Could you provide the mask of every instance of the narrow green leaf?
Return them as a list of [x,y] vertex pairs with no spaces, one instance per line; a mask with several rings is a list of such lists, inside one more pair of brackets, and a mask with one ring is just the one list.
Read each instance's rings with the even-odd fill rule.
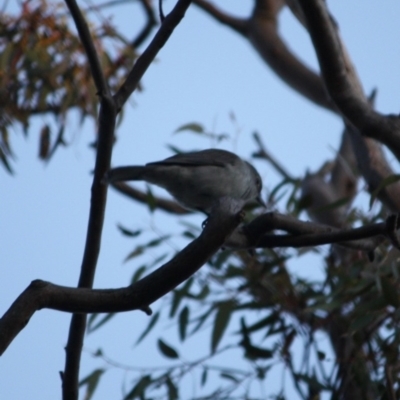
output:
[[180,303],[184,296],[181,290],[174,290],[172,299],[170,312],[169,317],[172,318],[174,317],[177,310],[180,304]]
[[257,331],[273,324],[279,320],[279,315],[276,313],[271,313],[271,314],[264,318],[247,327],[247,331],[248,333]]
[[241,381],[233,375],[225,372],[221,372],[220,377],[226,379],[230,380],[237,383]]
[[178,389],[174,383],[172,381],[169,376],[168,376],[166,380],[166,383],[168,391],[168,399],[171,400],[177,400],[179,397],[178,393]]
[[399,308],[400,305],[399,292],[395,285],[386,277],[382,277],[381,279],[381,283],[383,295],[389,305],[391,305],[396,308]]
[[189,320],[189,310],[188,306],[185,306],[180,313],[179,318],[179,334],[181,341],[184,341],[186,337],[187,328]]
[[375,323],[377,318],[379,318],[379,313],[375,312],[370,312],[372,313],[362,314],[352,321],[348,329],[349,334],[353,334],[358,331],[362,330],[367,327],[371,324]]
[[174,133],[177,133],[188,130],[197,133],[204,133],[204,128],[201,124],[197,123],[189,123],[181,126],[174,131]]
[[138,281],[147,269],[145,265],[144,265],[140,267],[135,271],[135,272],[131,280],[131,284],[132,284]]
[[88,328],[88,333],[92,333],[103,325],[116,315],[116,313],[106,313],[95,325],[94,323],[94,319],[93,317],[92,323],[89,319]]
[[205,313],[198,317],[197,318],[197,324],[196,324],[191,332],[191,335],[197,332],[201,327],[207,319],[212,313],[215,308],[213,304]]
[[133,400],[136,398],[140,398],[140,399],[144,398],[144,393],[146,389],[152,382],[152,380],[151,375],[144,375],[131,390],[124,398],[124,400]]
[[121,231],[122,234],[126,236],[133,237],[139,236],[142,232],[142,230],[137,230],[133,231],[128,229],[124,227],[120,224],[117,224],[117,228]]
[[90,400],[92,397],[97,387],[101,377],[105,371],[104,369],[96,369],[86,377],[79,382],[79,386],[85,386],[86,384],[86,389],[85,400]]
[[150,332],[157,322],[160,316],[160,312],[156,312],[151,318],[148,325],[136,342],[135,345],[139,344],[147,335]]
[[213,328],[211,340],[211,349],[212,353],[214,353],[228,325],[235,303],[232,301],[225,301],[218,304]]
[[6,169],[11,175],[15,173],[11,167],[10,163],[8,161],[7,156],[6,156],[0,146],[0,160],[3,164]]
[[207,380],[208,376],[208,369],[206,368],[204,368],[201,376],[201,386],[204,386]]
[[179,358],[179,355],[177,351],[169,345],[165,343],[162,339],[158,339],[158,347],[160,351],[165,357],[173,359]]
[[394,174],[389,176],[382,180],[380,184],[378,186],[371,194],[369,205],[369,209],[371,209],[373,204],[378,196],[380,192],[388,186],[397,182],[400,180],[400,174]]

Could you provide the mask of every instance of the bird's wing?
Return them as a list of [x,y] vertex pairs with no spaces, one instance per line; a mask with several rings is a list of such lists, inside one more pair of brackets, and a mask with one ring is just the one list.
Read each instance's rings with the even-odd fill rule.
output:
[[210,165],[222,167],[227,164],[233,164],[239,158],[234,154],[225,150],[215,149],[209,149],[201,151],[177,154],[173,156],[161,161],[148,163],[147,165],[184,165],[199,166]]

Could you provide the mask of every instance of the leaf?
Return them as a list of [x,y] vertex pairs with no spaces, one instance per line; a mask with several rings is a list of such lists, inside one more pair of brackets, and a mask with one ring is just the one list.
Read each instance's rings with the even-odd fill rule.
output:
[[233,375],[225,372],[221,372],[220,377],[226,379],[230,380],[236,383],[240,382],[240,380]]
[[255,323],[247,327],[247,333],[254,332],[261,329],[273,324],[278,321],[279,321],[279,315],[276,313],[271,313],[271,314]]
[[0,146],[0,160],[3,164],[6,169],[11,175],[15,173],[11,167],[10,163],[8,161],[7,156],[6,156]]
[[152,383],[152,380],[151,375],[144,375],[131,390],[124,398],[124,400],[132,400],[136,398],[144,398],[144,392],[147,387]]
[[201,327],[209,316],[210,316],[214,309],[214,305],[212,305],[206,312],[197,318],[198,322],[197,323],[193,329],[191,333],[192,334],[196,333]]
[[165,357],[173,359],[179,358],[179,355],[177,351],[169,345],[165,343],[162,339],[158,339],[158,347],[161,352]]
[[193,278],[189,278],[184,284],[182,288],[174,290],[173,295],[172,304],[170,312],[170,318],[174,317],[175,314],[180,304],[181,300],[185,297],[191,297],[189,291],[191,286],[193,282]]
[[179,316],[179,334],[181,341],[184,341],[186,337],[187,328],[189,320],[189,310],[188,306],[185,306],[182,310]]
[[380,314],[376,312],[371,313],[363,314],[362,314],[352,321],[348,329],[349,334],[353,334],[358,331],[362,330],[370,325],[370,324],[375,323]]
[[178,391],[177,387],[176,386],[172,381],[169,376],[168,376],[166,380],[166,384],[168,389],[168,399],[171,400],[176,400],[179,398]]
[[101,377],[105,371],[104,369],[96,369],[86,377],[79,382],[79,386],[83,386],[86,385],[87,387],[85,396],[85,400],[90,400],[92,397],[97,387]]
[[150,241],[142,245],[140,245],[136,246],[134,250],[125,257],[124,262],[126,262],[132,259],[133,258],[138,256],[144,253],[144,251],[148,248],[155,247],[161,244],[162,242],[170,237],[170,235],[164,235],[159,238],[150,240]]
[[400,180],[400,174],[394,174],[389,176],[382,180],[380,184],[378,186],[371,194],[369,205],[369,209],[371,209],[374,202],[381,191],[388,186],[397,182]]
[[381,283],[383,296],[389,305],[390,305],[396,308],[396,309],[399,308],[400,304],[399,296],[399,292],[396,287],[387,277],[382,277],[381,279]]
[[201,386],[204,386],[207,380],[208,376],[208,369],[206,368],[204,368],[201,376]]
[[273,357],[274,355],[274,351],[269,349],[259,347],[251,345],[250,343],[241,343],[245,346],[243,346],[245,349],[245,356],[246,358],[251,360],[262,359],[269,359]]
[[139,344],[148,334],[150,332],[157,322],[160,316],[160,312],[156,312],[151,318],[148,325],[136,342],[135,345]]
[[142,232],[142,230],[137,230],[133,231],[123,227],[122,225],[118,224],[117,223],[117,228],[120,230],[123,235],[130,237],[134,237],[139,236]]
[[205,285],[197,295],[193,295],[193,298],[199,300],[203,300],[210,294],[210,290],[208,285]]
[[226,301],[218,304],[212,333],[211,342],[211,349],[212,353],[214,353],[228,325],[235,303],[232,301]]
[[146,201],[149,208],[150,212],[154,212],[154,211],[156,208],[156,201],[151,189],[152,188],[148,185],[146,185]]
[[132,284],[138,281],[146,270],[147,269],[145,265],[139,267],[135,272],[131,280],[131,284]]
[[89,320],[88,327],[88,333],[92,333],[103,325],[116,315],[116,313],[108,313],[102,317],[96,324],[93,324],[94,321],[98,314],[91,314],[93,315],[93,319],[90,318]]
[[201,124],[197,123],[189,123],[181,126],[174,131],[174,133],[177,133],[188,130],[193,132],[196,133],[204,133],[204,128]]

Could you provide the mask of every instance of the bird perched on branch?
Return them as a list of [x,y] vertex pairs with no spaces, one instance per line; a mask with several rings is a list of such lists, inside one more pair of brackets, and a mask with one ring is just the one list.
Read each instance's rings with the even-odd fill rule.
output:
[[228,197],[249,203],[256,201],[265,207],[260,195],[262,187],[261,177],[252,165],[231,152],[217,149],[208,149],[202,151],[177,154],[162,161],[152,162],[142,166],[126,166],[114,168],[108,171],[105,181],[110,182],[133,180],[142,180],[164,188],[180,203],[186,208],[200,211],[208,215],[216,201],[223,197]]

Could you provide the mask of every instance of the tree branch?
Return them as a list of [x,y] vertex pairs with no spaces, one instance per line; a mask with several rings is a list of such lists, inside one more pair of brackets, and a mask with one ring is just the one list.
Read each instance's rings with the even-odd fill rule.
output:
[[139,47],[149,35],[153,28],[156,24],[157,23],[153,8],[152,8],[150,3],[149,0],[141,0],[141,3],[144,9],[147,18],[147,22],[141,31],[138,35],[132,42],[132,47],[135,48]]
[[120,110],[129,97],[137,87],[141,78],[159,51],[167,41],[176,27],[184,16],[192,0],[179,0],[173,9],[167,16],[153,39],[149,45],[139,58],[136,61],[127,78],[118,91],[114,96],[114,99],[118,110]]
[[80,38],[85,50],[91,70],[92,75],[97,91],[99,95],[108,95],[110,94],[108,86],[104,76],[90,32],[86,22],[75,0],[65,0],[76,26]]
[[[393,215],[387,218],[386,222],[375,224],[354,229],[339,229],[325,225],[302,221],[290,216],[276,213],[266,213],[256,218],[248,224],[239,228],[230,236],[225,245],[232,248],[260,248],[283,247],[298,247],[313,246],[325,244],[338,243],[344,246],[368,251],[372,251],[376,246],[382,242],[383,237],[389,239],[394,247],[400,248],[396,233],[399,228],[399,214]],[[288,231],[289,235],[278,235],[268,233],[274,230]],[[360,241],[360,239],[373,238],[367,241]]]
[[230,199],[223,199],[212,212],[202,233],[171,260],[146,277],[126,288],[116,289],[96,290],[85,288],[72,288],[55,285],[51,283],[37,280],[32,282],[24,292],[19,296],[0,320],[0,355],[4,352],[12,341],[25,326],[34,313],[44,307],[61,311],[78,313],[113,312],[129,311],[137,309],[147,310],[149,305],[173,289],[192,275],[205,264],[208,260],[223,244],[242,219],[242,202],[235,201]]
[[219,22],[231,28],[235,31],[246,37],[267,64],[284,82],[314,103],[331,111],[337,112],[336,107],[327,95],[323,82],[319,75],[314,72],[306,66],[293,54],[279,35],[278,30],[277,18],[283,2],[279,0],[260,0],[256,2],[252,15],[247,19],[240,19],[231,17],[208,2],[203,0],[197,0],[193,2]]
[[[103,177],[108,169],[110,164],[116,117],[116,107],[103,73],[87,24],[75,1],[76,0],[65,0],[73,18],[81,40],[86,52],[91,71],[100,99],[98,142],[94,175],[91,193],[91,202],[85,247],[81,266],[81,270],[78,284],[78,288],[92,288],[100,248],[107,193],[107,186],[101,183]],[[71,321],[66,349],[66,359],[62,382],[63,400],[73,400],[78,399],[78,389],[80,360],[86,323],[86,314],[73,314]]]
[[247,20],[245,19],[233,17],[222,11],[207,1],[203,0],[194,0],[193,3],[197,6],[215,19],[222,24],[227,26],[238,33],[244,36],[247,36],[248,27]]
[[316,51],[323,77],[329,94],[344,117],[364,136],[373,138],[385,144],[400,161],[400,119],[393,115],[383,115],[375,111],[359,89],[359,83],[354,71],[346,60],[342,46],[335,26],[323,0],[298,0],[301,6],[307,22],[307,26]]

